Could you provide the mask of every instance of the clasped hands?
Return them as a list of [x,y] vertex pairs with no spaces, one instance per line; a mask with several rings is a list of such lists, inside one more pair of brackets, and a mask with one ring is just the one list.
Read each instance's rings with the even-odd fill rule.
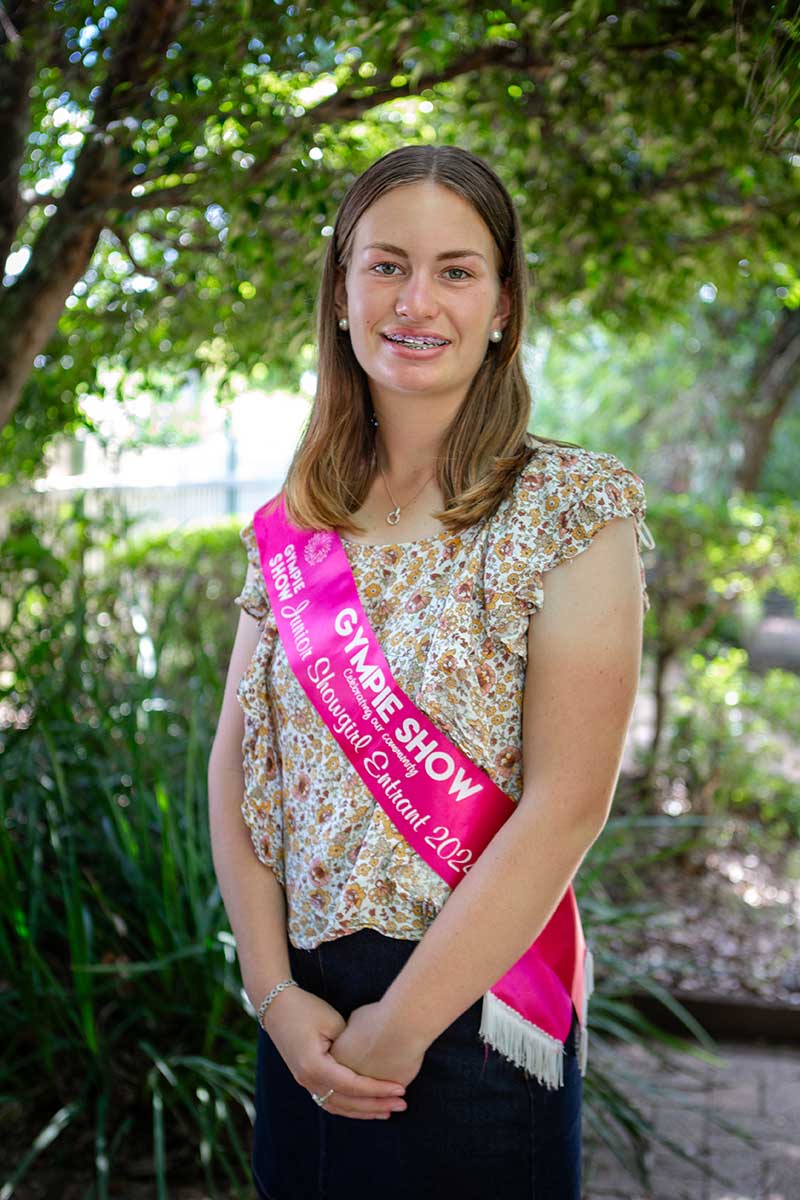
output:
[[397,1024],[387,1019],[386,1007],[377,1002],[361,1006],[352,1012],[348,1021],[331,1005],[313,993],[298,986],[283,991],[265,1012],[263,1026],[297,1084],[318,1096],[334,1090],[322,1107],[329,1113],[359,1119],[386,1118],[393,1111],[400,1111],[407,1106],[402,1098],[405,1088],[419,1073],[429,1041],[407,1030],[398,1031]]
[[[355,1008],[342,1029],[329,1045],[328,1054],[340,1065],[351,1069],[367,1083],[374,1081],[400,1085],[403,1089],[419,1074],[427,1047],[425,1040],[409,1034],[401,1034],[389,1028],[380,1001]],[[373,1112],[353,1111],[353,1097],[338,1093],[334,1083],[334,1092],[324,1104],[325,1110],[339,1115],[384,1117],[393,1111],[402,1111],[406,1106],[405,1101],[396,1096],[377,1094]]]

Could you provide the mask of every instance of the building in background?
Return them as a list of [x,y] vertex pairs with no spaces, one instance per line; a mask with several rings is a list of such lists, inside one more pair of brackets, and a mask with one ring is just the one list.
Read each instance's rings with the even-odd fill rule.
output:
[[[186,527],[231,514],[246,518],[279,489],[308,415],[315,381],[311,374],[302,378],[304,390],[299,394],[242,390],[229,405],[218,405],[209,388],[190,378],[169,402],[156,403],[148,392],[126,397],[123,404],[116,396],[92,397],[85,404],[98,433],[83,429],[56,447],[46,472],[25,500],[42,508],[55,507],[64,498],[84,490],[89,511],[111,494],[129,514],[137,517],[137,529]],[[6,495],[3,508],[19,502],[19,496]]]

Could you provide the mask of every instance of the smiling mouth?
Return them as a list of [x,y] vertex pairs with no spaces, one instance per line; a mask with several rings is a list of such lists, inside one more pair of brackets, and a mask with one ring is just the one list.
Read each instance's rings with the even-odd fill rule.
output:
[[394,344],[414,349],[428,349],[439,348],[450,344],[448,340],[416,337],[404,337],[395,335],[383,334],[381,335],[386,340]]

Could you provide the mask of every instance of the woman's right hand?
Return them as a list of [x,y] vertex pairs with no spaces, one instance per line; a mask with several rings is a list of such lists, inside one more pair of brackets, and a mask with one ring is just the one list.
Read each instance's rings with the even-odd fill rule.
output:
[[405,1089],[402,1084],[363,1076],[336,1061],[329,1052],[329,1048],[346,1026],[346,1021],[333,1007],[316,995],[299,987],[292,987],[279,994],[266,1010],[263,1020],[264,1027],[296,1082],[310,1092],[321,1096],[333,1088],[334,1092],[322,1107],[329,1112],[358,1119],[386,1119],[392,1111],[403,1111],[407,1106],[403,1096]]

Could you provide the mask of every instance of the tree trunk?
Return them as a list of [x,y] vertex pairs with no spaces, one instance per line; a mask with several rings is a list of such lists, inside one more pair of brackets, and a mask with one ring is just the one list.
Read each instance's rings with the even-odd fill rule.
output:
[[12,5],[7,15],[8,31],[4,26],[3,33],[6,37],[13,30],[15,37],[13,54],[0,43],[0,269],[6,263],[23,216],[24,209],[18,186],[20,168],[24,159],[30,122],[30,91],[36,76],[36,63],[34,55],[25,48],[22,35],[28,22],[36,21],[38,4],[31,3],[27,8],[21,5]]
[[657,646],[654,657],[653,693],[655,704],[654,723],[650,744],[648,748],[646,769],[642,784],[643,793],[652,793],[654,789],[657,763],[668,704],[668,698],[666,690],[666,673],[674,655],[674,650],[662,643]]
[[800,383],[800,309],[784,309],[778,322],[775,335],[759,357],[754,367],[751,390],[753,401],[742,416],[744,456],[737,469],[735,479],[737,486],[746,492],[755,491],[758,486],[770,448],[776,424]]
[[[130,0],[121,23],[112,61],[96,102],[93,118],[72,175],[52,217],[40,230],[26,267],[15,282],[0,292],[0,431],[11,419],[39,355],[56,329],[68,295],[87,270],[112,203],[135,182],[121,162],[121,146],[108,130],[125,114],[133,115],[146,100],[152,81],[161,66],[165,52],[184,20],[190,0]],[[3,168],[18,165],[28,130],[28,93],[32,74],[47,51],[51,32],[41,15],[41,3],[11,6],[18,32],[26,34],[23,47],[10,59],[0,54],[0,131],[0,148],[8,157],[1,160]],[[16,171],[0,179],[0,246],[13,242],[21,208]],[[34,32],[39,20],[42,31],[38,37],[22,23],[23,13]]]
[[100,135],[95,135],[93,145],[87,145],[80,157],[79,167],[59,202],[57,211],[43,228],[27,266],[18,279],[0,295],[0,429],[10,421],[33,367],[35,356],[43,351],[56,329],[66,301],[74,286],[87,270],[103,226],[103,219],[87,215],[102,199],[104,193],[111,194],[120,184],[117,165],[118,155],[116,145],[107,146]]

